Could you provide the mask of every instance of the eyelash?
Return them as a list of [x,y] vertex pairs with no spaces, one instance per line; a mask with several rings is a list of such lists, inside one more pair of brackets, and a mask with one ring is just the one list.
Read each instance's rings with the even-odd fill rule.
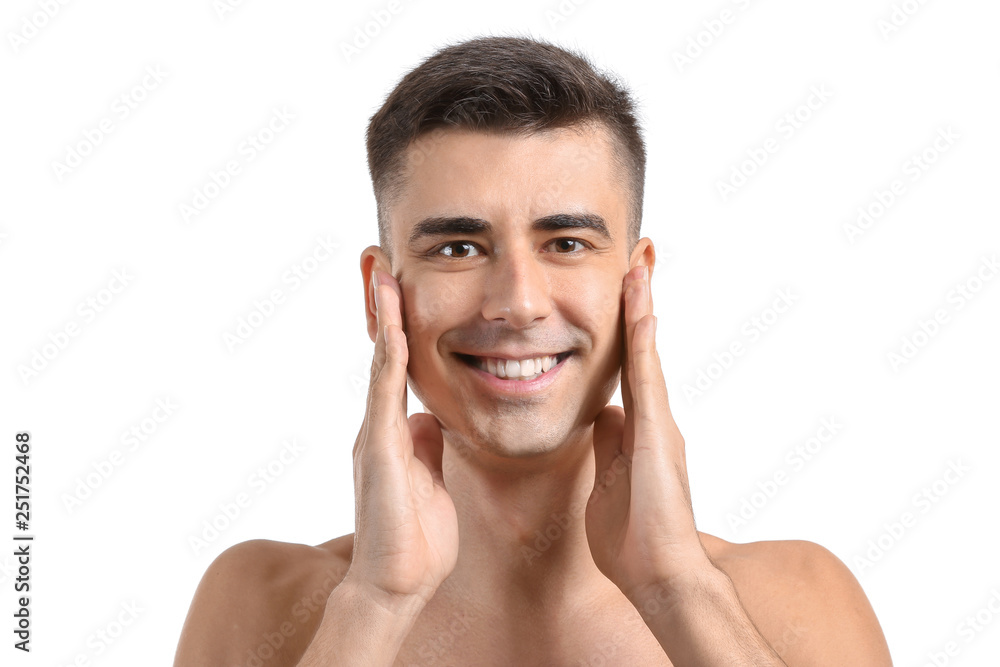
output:
[[[462,244],[466,245],[480,247],[475,242],[460,240],[458,241],[453,241],[442,244],[436,247],[430,251],[429,255],[436,257],[443,256],[452,259],[468,259],[465,257],[454,257],[440,254],[443,249]],[[580,239],[570,238],[562,238],[554,239],[546,245],[562,241],[570,241],[578,243],[585,249],[592,247],[588,243]],[[554,253],[565,255],[579,254],[579,252],[564,252],[562,253]]]

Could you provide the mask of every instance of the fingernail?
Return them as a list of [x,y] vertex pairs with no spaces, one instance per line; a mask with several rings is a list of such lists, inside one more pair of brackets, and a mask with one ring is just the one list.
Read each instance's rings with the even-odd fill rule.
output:
[[647,266],[643,266],[642,275],[642,277],[644,281],[648,281],[649,277],[649,267]]
[[372,288],[373,288],[376,307],[377,311],[379,307],[379,300],[377,288],[379,281],[377,275],[377,271],[373,269],[372,276]]

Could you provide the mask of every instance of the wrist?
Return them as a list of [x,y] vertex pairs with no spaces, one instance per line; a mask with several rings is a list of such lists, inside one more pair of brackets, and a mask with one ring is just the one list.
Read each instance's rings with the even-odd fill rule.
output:
[[680,613],[696,604],[702,604],[707,599],[714,599],[723,595],[732,585],[728,575],[707,561],[676,572],[657,576],[635,584],[623,592],[645,619],[651,616],[669,615]]
[[339,585],[331,592],[331,596],[338,595],[353,602],[363,604],[370,608],[372,612],[384,617],[407,621],[416,619],[427,604],[427,600],[418,594],[406,595],[391,592],[369,582],[346,575]]

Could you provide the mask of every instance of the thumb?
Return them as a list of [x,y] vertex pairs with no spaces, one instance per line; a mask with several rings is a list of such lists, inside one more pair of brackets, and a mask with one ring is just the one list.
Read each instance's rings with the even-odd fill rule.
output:
[[440,424],[435,416],[429,413],[415,413],[408,418],[413,446],[414,456],[426,466],[435,482],[444,487],[442,466],[443,452],[443,436]]
[[609,470],[614,476],[620,466],[613,466],[616,457],[622,456],[622,444],[625,422],[625,413],[622,407],[609,405],[602,409],[595,420],[593,432],[593,441],[595,456],[595,490],[612,485],[614,480],[604,479]]

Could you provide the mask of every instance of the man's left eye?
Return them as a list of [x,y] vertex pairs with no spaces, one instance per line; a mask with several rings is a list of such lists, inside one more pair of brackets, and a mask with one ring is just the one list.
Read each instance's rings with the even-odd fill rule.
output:
[[[581,241],[574,239],[565,238],[563,239],[557,239],[551,242],[550,245],[556,245],[557,249],[557,254],[572,254],[572,244],[576,244],[582,249],[586,248],[585,244]],[[566,247],[568,243],[570,247]]]

